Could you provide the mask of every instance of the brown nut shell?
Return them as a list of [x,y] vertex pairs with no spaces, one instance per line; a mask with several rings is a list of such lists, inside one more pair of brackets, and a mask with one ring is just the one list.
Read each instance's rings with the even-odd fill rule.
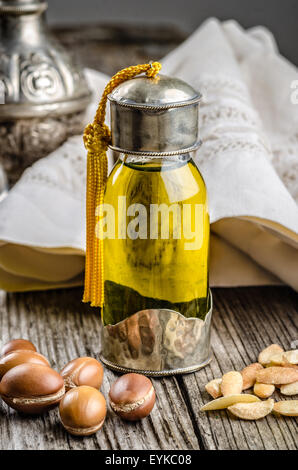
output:
[[8,371],[3,378],[0,384],[0,394],[3,400],[11,407],[21,412],[29,414],[39,414],[49,409],[59,402],[65,393],[64,382],[61,376],[55,371],[48,366],[31,363],[24,363],[13,368]]
[[89,357],[81,357],[71,361],[62,369],[60,373],[64,379],[65,385],[67,391],[75,387],[85,385],[93,387],[99,389],[102,383],[104,370],[102,365],[96,359]]
[[70,433],[74,435],[86,436],[96,433],[102,426],[105,419],[107,410],[106,405],[106,401],[102,393],[97,390],[93,387],[85,386],[79,386],[68,391],[62,399],[59,406],[60,419],[64,428]]
[[27,350],[36,351],[36,349],[34,345],[29,340],[23,339],[15,339],[8,342],[2,347],[0,356],[1,355],[2,356],[16,350]]
[[21,364],[27,363],[31,363],[38,364],[45,366],[50,367],[48,360],[42,355],[34,351],[28,350],[17,350],[9,353],[4,356],[0,359],[0,379],[11,369]]
[[153,408],[155,403],[155,391],[153,386],[151,380],[143,375],[134,373],[130,373],[124,375],[117,379],[112,386],[109,393],[110,405],[115,413],[125,420],[134,421],[142,419],[149,415]]

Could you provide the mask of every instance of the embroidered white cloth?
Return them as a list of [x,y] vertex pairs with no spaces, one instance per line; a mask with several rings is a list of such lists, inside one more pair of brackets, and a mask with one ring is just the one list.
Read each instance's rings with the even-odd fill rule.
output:
[[[185,42],[162,60],[164,74],[180,77],[202,92],[204,97],[201,109],[200,126],[203,145],[195,157],[196,162],[206,181],[209,197],[212,228],[210,278],[212,286],[231,286],[287,283],[298,290],[298,105],[291,103],[291,83],[298,78],[297,69],[279,55],[274,39],[262,26],[246,31],[233,21],[223,23],[211,18],[206,22]],[[85,203],[86,155],[81,136],[71,138],[62,146],[46,158],[40,160],[25,172],[20,180],[0,204],[0,287],[9,291],[19,291],[81,285],[83,280],[85,237]],[[86,122],[92,121],[98,101],[108,77],[92,70],[85,71],[94,93],[94,102],[88,109]]]

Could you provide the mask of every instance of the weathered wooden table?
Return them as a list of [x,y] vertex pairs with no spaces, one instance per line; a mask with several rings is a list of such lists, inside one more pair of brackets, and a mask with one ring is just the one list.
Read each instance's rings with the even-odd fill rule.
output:
[[[298,295],[287,287],[264,287],[259,288],[214,289],[214,312],[212,334],[213,360],[209,366],[194,374],[153,380],[157,396],[155,408],[149,417],[141,422],[135,423],[124,422],[109,410],[104,428],[95,435],[87,438],[76,438],[69,435],[61,427],[56,409],[41,417],[23,417],[2,403],[0,407],[0,448],[5,449],[237,449],[294,449],[297,444],[297,423],[295,419],[271,416],[256,422],[246,422],[231,418],[225,410],[206,414],[199,412],[200,407],[210,399],[204,389],[205,382],[229,370],[239,370],[256,359],[257,352],[275,341],[288,349],[297,337],[297,313]],[[72,358],[89,355],[97,357],[100,350],[100,319],[97,309],[90,308],[81,302],[82,289],[72,289],[49,292],[18,294],[2,294],[0,302],[0,324],[1,340],[5,341],[13,337],[30,338],[40,351],[49,358],[54,368],[59,369]],[[106,397],[116,374],[106,369],[102,391]]]
[[[239,370],[250,363],[256,361],[258,352],[275,341],[288,350],[298,340],[297,327],[298,295],[288,287],[261,287],[257,288],[213,289],[214,307],[212,335],[213,360],[210,365],[195,374],[153,380],[157,396],[155,408],[149,417],[141,422],[133,423],[124,422],[109,410],[104,427],[96,435],[86,438],[76,438],[67,434],[60,425],[57,408],[41,417],[25,417],[8,408],[5,404],[0,403],[0,449],[149,449],[297,449],[297,423],[294,418],[278,418],[273,415],[256,422],[246,422],[231,418],[226,411],[222,411],[205,414],[199,412],[200,407],[210,399],[204,389],[205,383],[229,370]],[[82,289],[57,290],[57,291],[20,294],[7,294],[0,291],[0,341],[5,342],[11,338],[21,337],[28,338],[37,346],[39,351],[50,359],[52,366],[58,370],[66,363],[75,357],[89,355],[97,357],[100,350],[100,318],[97,310],[81,303]],[[57,36],[82,59],[83,64],[111,74],[123,66],[160,57],[181,42],[183,35],[171,29],[141,29],[99,28],[92,27],[57,31]],[[116,374],[106,369],[102,391],[106,397]]]

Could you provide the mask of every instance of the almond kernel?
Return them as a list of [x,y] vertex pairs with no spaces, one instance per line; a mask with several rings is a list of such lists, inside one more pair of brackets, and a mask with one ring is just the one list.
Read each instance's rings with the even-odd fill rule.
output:
[[276,344],[272,344],[260,352],[258,359],[258,362],[264,366],[266,366],[267,363],[268,365],[271,361],[272,356],[273,356],[284,351],[282,347]]
[[298,394],[298,381],[294,382],[289,384],[283,385],[280,387],[280,393],[284,394],[285,395],[290,396]]
[[271,384],[269,384],[255,383],[254,388],[254,393],[260,398],[268,398],[273,394],[275,390],[275,386]]
[[298,400],[283,400],[285,401],[280,401],[275,403],[274,406],[274,411],[282,415],[287,416],[298,416]]
[[241,374],[243,379],[243,390],[245,390],[252,387],[255,383],[256,379],[256,372],[261,369],[263,369],[262,365],[258,363],[253,363],[241,370]]
[[256,377],[256,381],[260,383],[269,384],[278,384],[282,385],[287,384],[294,382],[298,380],[298,372],[296,369],[284,367],[269,367],[271,368],[266,368],[257,372]]
[[222,393],[221,394],[221,389],[220,384],[221,386],[222,379],[214,379],[212,380],[206,384],[205,388],[206,390],[212,397],[214,399],[221,397]]
[[231,371],[223,375],[221,385],[221,392],[223,396],[225,396],[241,394],[243,386],[243,381],[241,373],[236,371]]
[[200,411],[209,411],[223,409],[228,408],[228,407],[237,403],[250,403],[260,401],[260,399],[254,395],[246,394],[237,394],[235,395],[231,395],[223,397],[221,397],[210,402],[201,407]]
[[267,399],[269,400],[252,403],[238,403],[227,408],[234,416],[236,416],[241,419],[250,420],[257,420],[263,418],[269,414],[270,414],[273,408],[274,404],[274,399]]

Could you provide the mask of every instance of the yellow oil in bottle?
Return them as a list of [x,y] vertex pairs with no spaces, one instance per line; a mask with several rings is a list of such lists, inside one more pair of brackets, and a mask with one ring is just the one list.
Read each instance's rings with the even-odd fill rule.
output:
[[186,316],[204,319],[208,309],[209,218],[206,188],[202,177],[189,154],[177,156],[157,158],[149,157],[121,156],[109,176],[105,192],[103,217],[104,243],[104,278],[105,300],[102,315],[104,325],[114,324],[143,309],[164,308],[175,310]]

